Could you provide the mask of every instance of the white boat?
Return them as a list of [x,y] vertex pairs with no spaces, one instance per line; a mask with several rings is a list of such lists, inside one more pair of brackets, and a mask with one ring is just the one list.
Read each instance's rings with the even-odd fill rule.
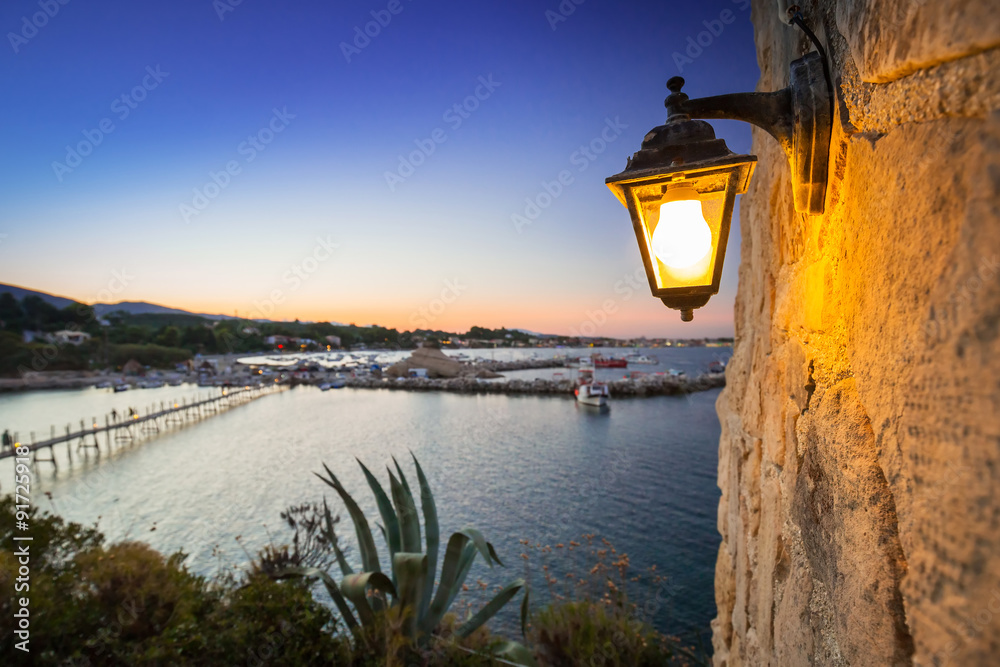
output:
[[332,383],[324,383],[319,385],[319,389],[322,391],[327,391],[332,387]]
[[130,389],[130,386],[127,384],[118,384],[114,386],[113,391],[116,392],[122,392],[126,391]]
[[660,360],[655,357],[650,357],[643,354],[630,354],[624,359],[631,364],[647,364],[651,366],[654,366],[660,363]]
[[592,372],[581,369],[580,380],[575,392],[576,400],[580,403],[596,407],[604,407],[608,405],[609,396],[609,389],[606,383],[594,381]]
[[634,354],[626,357],[626,361],[630,364],[637,364],[656,365],[660,362],[656,358],[647,356],[647,355]]

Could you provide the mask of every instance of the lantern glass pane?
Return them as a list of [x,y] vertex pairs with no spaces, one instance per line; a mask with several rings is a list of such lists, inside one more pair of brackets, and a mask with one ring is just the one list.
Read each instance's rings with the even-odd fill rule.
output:
[[[722,230],[725,199],[725,180],[721,180],[722,189],[700,189],[695,182],[681,185],[658,183],[633,185],[632,192],[640,220],[646,248],[652,264],[653,273],[658,289],[712,286]],[[680,196],[680,201],[670,201]]]

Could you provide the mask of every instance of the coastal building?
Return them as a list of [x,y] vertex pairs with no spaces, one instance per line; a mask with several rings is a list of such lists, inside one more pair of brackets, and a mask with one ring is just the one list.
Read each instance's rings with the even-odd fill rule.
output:
[[86,342],[91,339],[91,335],[85,332],[69,330],[60,330],[45,337],[51,342],[58,344],[68,344],[78,346]]

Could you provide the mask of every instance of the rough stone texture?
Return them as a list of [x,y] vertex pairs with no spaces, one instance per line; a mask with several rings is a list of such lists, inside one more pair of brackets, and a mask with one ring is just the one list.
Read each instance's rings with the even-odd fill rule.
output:
[[839,30],[848,40],[851,54],[864,81],[878,83],[892,81],[913,72],[1000,46],[1000,14],[995,3],[984,0],[841,0],[837,4],[836,19]]
[[[742,206],[742,260],[736,311],[737,342],[718,407],[721,423],[719,529],[723,537],[716,570],[717,617],[712,626],[716,665],[996,665],[1000,652],[1000,130],[1000,52],[983,50],[978,39],[995,9],[989,1],[940,3],[964,11],[934,24],[935,40],[925,39],[912,22],[894,22],[902,2],[830,0],[803,4],[803,13],[832,53],[832,73],[839,83],[827,209],[823,216],[802,216],[793,210],[788,162],[778,145],[763,131],[753,131],[758,168]],[[752,1],[762,91],[786,86],[789,62],[810,48],[799,31],[779,23],[774,0]],[[876,66],[898,78],[886,84],[868,83]],[[932,3],[913,0],[911,10],[927,19]],[[966,17],[984,17],[970,27]]]

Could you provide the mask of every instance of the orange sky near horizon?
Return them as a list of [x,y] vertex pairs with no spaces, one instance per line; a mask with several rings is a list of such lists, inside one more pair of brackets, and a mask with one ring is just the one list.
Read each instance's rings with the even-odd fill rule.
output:
[[[549,334],[626,338],[642,336],[676,338],[732,336],[732,300],[717,297],[707,306],[697,311],[693,324],[681,323],[677,312],[666,308],[650,295],[644,282],[634,289],[623,283],[616,294],[613,286],[592,295],[535,291],[514,302],[492,303],[473,298],[473,284],[461,282],[440,288],[423,295],[387,296],[373,300],[356,296],[336,299],[336,306],[314,294],[286,293],[278,288],[258,292],[259,296],[246,296],[244,290],[232,290],[232,300],[224,300],[213,294],[192,295],[182,294],[160,285],[147,291],[129,284],[116,292],[113,278],[97,289],[64,289],[60,281],[39,285],[22,286],[91,304],[97,302],[144,301],[196,313],[276,320],[331,321],[362,326],[376,324],[400,330],[429,329],[463,333],[473,326],[519,328]],[[126,279],[134,276],[127,269],[117,273]],[[280,298],[280,303],[273,302],[271,296]]]

